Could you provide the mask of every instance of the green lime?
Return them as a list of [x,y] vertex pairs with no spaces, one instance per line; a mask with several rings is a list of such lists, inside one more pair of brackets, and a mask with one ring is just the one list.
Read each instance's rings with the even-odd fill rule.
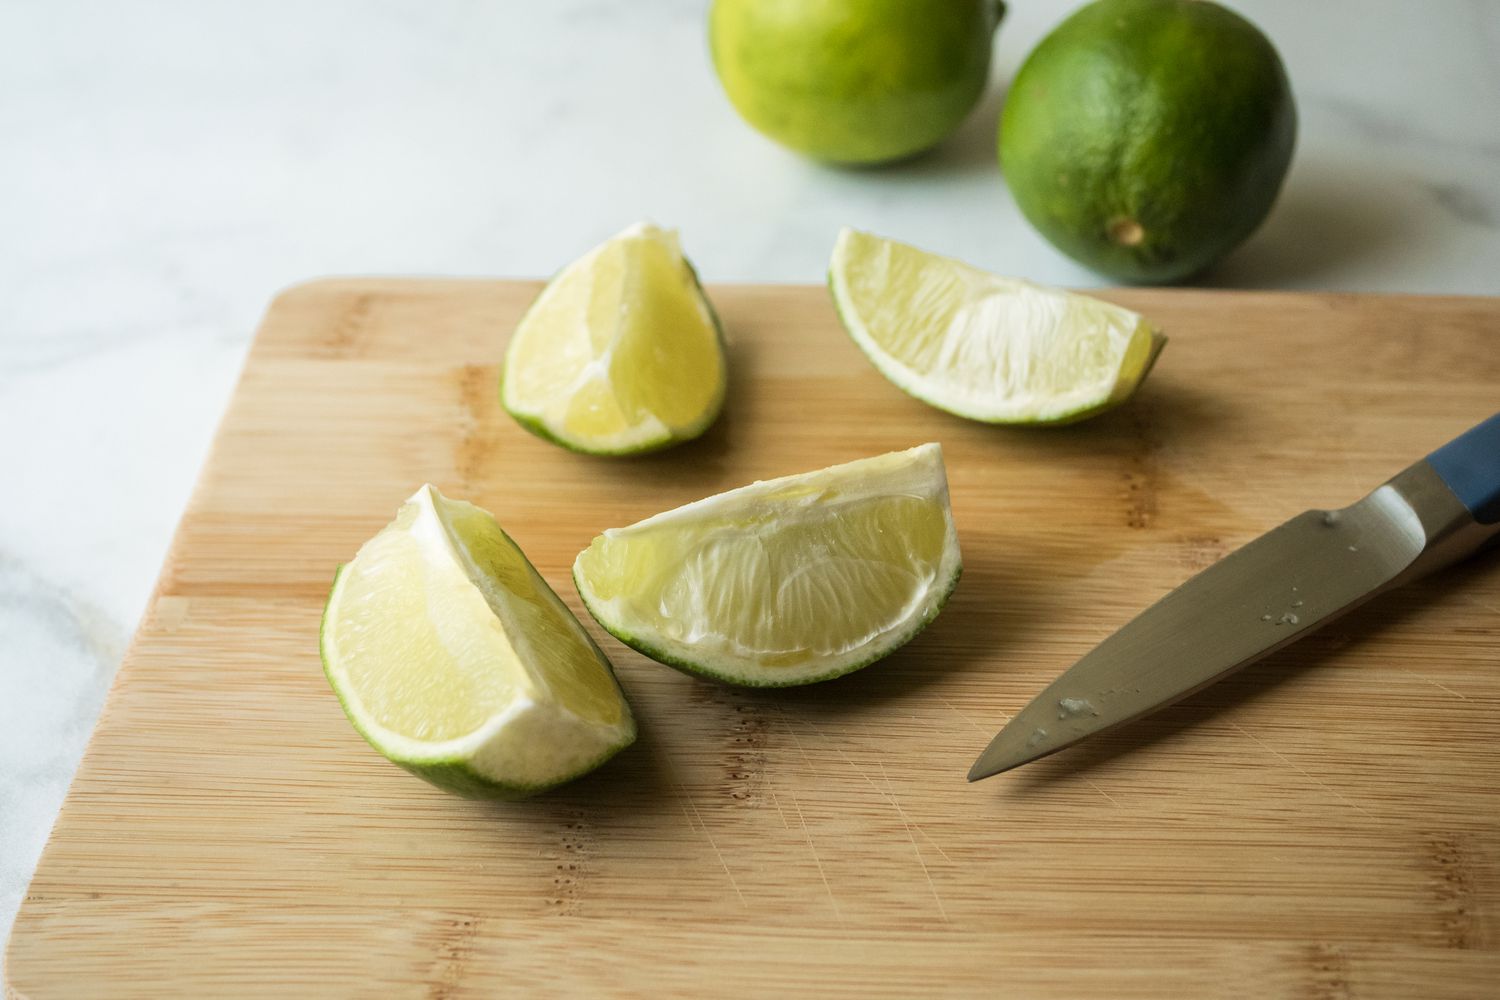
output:
[[961,262],[847,228],[840,233],[829,269],[829,285],[837,311],[850,336],[880,372],[905,392],[940,409],[978,421],[1011,424],[1050,424],[1074,422],[1112,408],[1132,396],[1148,373],[1167,338],[1139,314],[1095,298],[984,272]]
[[635,739],[635,724],[608,663],[581,625],[487,512],[424,486],[401,507],[394,521],[366,543],[336,577],[323,617],[320,646],[326,675],[356,730],[390,761],[444,789],[472,797],[516,798],[549,788],[590,771]]
[[910,640],[937,615],[959,579],[961,562],[940,446],[930,444],[807,473],[753,484],[692,503],[599,536],[574,561],[574,580],[588,609],[607,631],[647,656],[693,674],[744,686],[791,686],[829,679],[867,666]]
[[1261,224],[1275,201],[1291,160],[1296,132],[1296,112],[1287,76],[1274,47],[1261,31],[1236,13],[1207,0],[1098,0],[1070,16],[1035,48],[1014,80],[1002,113],[999,152],[1004,175],[1023,214],[1060,250],[1097,271],[1127,281],[1170,282],[1194,274],[1236,247]]
[[750,124],[782,145],[825,161],[854,164],[889,161],[925,150],[951,133],[977,102],[987,81],[993,34],[1005,7],[999,0],[714,0],[708,25],[714,66],[733,105]]

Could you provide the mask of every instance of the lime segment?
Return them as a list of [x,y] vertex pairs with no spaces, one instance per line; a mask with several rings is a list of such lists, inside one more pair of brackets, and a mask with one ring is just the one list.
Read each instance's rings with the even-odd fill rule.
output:
[[516,797],[566,781],[588,771],[634,739],[634,723],[606,659],[575,618],[486,511],[424,485],[399,511],[394,521],[363,546],[352,562],[340,569],[325,609],[321,642],[325,673],[354,725],[376,749],[397,764],[445,788],[473,796]]
[[957,582],[961,564],[939,445],[932,444],[809,473],[758,483],[702,500],[600,536],[574,562],[574,577],[588,609],[610,633],[649,656],[692,673],[747,686],[784,686],[828,679],[869,664],[907,642],[936,615]]
[[1071,422],[1100,412],[1126,400],[1145,378],[1166,338],[1140,315],[1101,300],[981,271],[964,263],[849,228],[838,237],[830,268],[829,285],[838,313],[851,338],[881,373],[909,394],[948,412],[984,422],[1030,424]]
[[698,436],[711,425],[723,405],[726,383],[726,362],[715,315],[679,247],[676,233],[641,223],[599,246],[563,270],[544,290],[517,327],[507,351],[501,389],[503,406],[527,429],[576,451],[601,454],[631,454],[654,450]]

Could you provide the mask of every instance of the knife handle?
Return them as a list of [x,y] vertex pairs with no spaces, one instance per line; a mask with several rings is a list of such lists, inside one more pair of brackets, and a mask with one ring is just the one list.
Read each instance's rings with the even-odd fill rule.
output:
[[1428,458],[1428,462],[1448,487],[1463,503],[1478,523],[1488,525],[1500,522],[1500,414],[1497,414],[1434,452]]

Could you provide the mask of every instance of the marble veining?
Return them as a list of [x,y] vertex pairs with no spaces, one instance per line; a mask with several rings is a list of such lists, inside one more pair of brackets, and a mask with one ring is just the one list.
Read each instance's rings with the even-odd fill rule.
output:
[[[707,0],[494,3],[412,0],[201,4],[172,0],[116,4],[52,0],[0,5],[0,451],[6,500],[0,519],[0,938],[8,928],[126,642],[139,617],[262,308],[277,289],[320,274],[375,273],[541,276],[641,217],[681,228],[685,246],[707,280],[820,281],[837,228],[856,224],[1006,273],[1084,287],[1100,281],[1056,253],[1022,221],[994,165],[995,124],[1006,80],[1072,0],[1016,1],[998,36],[992,91],[954,137],[933,153],[885,170],[838,171],[805,162],[764,141],[735,117],[713,79],[702,26]],[[1207,285],[1476,294],[1500,293],[1500,5],[1488,0],[1446,0],[1441,15],[1403,0],[1235,0],[1279,44],[1302,115],[1296,161],[1277,211],[1250,243],[1199,280]]]

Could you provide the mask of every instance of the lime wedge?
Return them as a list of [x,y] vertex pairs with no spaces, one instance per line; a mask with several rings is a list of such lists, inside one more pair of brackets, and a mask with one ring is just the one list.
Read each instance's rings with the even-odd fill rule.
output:
[[829,284],[835,306],[849,335],[882,374],[905,392],[937,408],[978,421],[1014,424],[1068,423],[1094,415],[1127,400],[1145,378],[1167,338],[1137,313],[1097,299],[994,274],[896,242],[846,228],[840,233],[830,265]]
[[958,581],[961,563],[940,447],[930,444],[812,472],[754,484],[701,500],[597,537],[574,562],[574,579],[588,609],[608,632],[649,657],[691,673],[746,686],[789,686],[829,679],[866,666],[909,641],[937,615]]
[[648,452],[697,437],[711,425],[722,407],[726,388],[726,363],[717,319],[681,249],[675,232],[640,223],[602,244],[566,268],[548,284],[520,322],[508,347],[501,387],[502,404],[528,430],[573,450],[596,454],[622,455]]
[[371,539],[337,575],[322,619],[321,650],[326,675],[355,728],[389,760],[442,788],[471,797],[518,798],[586,774],[635,739],[635,724],[606,659],[579,623],[488,513],[467,502],[447,499],[428,484],[402,505],[394,521]]

